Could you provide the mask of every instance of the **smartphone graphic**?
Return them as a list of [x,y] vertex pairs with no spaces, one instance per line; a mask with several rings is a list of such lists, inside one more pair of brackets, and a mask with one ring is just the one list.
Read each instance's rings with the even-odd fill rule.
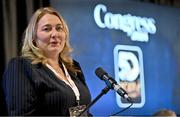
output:
[[[125,89],[129,96],[130,97],[131,97],[134,103],[131,107],[132,108],[142,108],[145,103],[145,96],[144,77],[143,60],[143,56],[141,48],[137,46],[125,45],[116,45],[114,49],[114,65],[115,75],[115,79],[120,86],[124,89]],[[122,98],[116,93],[116,97],[117,105],[120,107],[124,108],[130,105],[130,102],[129,102]]]

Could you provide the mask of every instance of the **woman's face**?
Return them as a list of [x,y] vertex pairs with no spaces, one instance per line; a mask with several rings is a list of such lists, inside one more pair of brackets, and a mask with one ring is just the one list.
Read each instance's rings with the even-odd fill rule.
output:
[[46,14],[40,19],[37,25],[37,33],[36,46],[41,49],[42,49],[45,55],[45,56],[50,57],[48,56],[54,57],[58,57],[60,52],[63,50],[65,43],[65,33],[62,24],[60,20],[57,16],[50,14]]

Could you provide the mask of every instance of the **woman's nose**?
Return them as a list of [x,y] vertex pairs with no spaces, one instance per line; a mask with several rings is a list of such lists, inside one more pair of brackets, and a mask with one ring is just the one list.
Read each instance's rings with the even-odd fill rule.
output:
[[51,37],[55,37],[58,36],[58,31],[54,29],[53,29],[51,33]]

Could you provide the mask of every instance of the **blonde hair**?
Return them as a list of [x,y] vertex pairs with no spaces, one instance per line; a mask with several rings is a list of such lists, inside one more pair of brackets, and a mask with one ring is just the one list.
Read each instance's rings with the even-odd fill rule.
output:
[[45,64],[47,63],[47,59],[44,55],[41,49],[38,48],[34,42],[37,37],[36,35],[37,31],[37,25],[40,19],[46,14],[52,14],[58,17],[62,23],[66,37],[66,40],[65,45],[62,51],[59,56],[59,60],[64,63],[67,68],[68,69],[73,72],[76,73],[77,70],[76,69],[73,64],[73,61],[71,55],[72,50],[73,50],[71,46],[70,47],[69,38],[69,30],[67,25],[63,18],[56,10],[51,7],[43,7],[45,8],[41,8],[36,11],[31,18],[29,23],[25,31],[24,36],[23,44],[21,52],[22,56],[32,60],[32,64],[36,64],[40,63]]

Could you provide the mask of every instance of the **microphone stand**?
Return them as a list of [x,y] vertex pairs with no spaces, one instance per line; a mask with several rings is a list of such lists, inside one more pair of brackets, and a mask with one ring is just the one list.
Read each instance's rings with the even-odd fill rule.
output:
[[80,116],[88,109],[96,102],[99,100],[97,99],[99,99],[111,89],[109,88],[111,87],[107,86],[103,89],[102,89],[101,93],[89,104],[87,106],[79,115]]

